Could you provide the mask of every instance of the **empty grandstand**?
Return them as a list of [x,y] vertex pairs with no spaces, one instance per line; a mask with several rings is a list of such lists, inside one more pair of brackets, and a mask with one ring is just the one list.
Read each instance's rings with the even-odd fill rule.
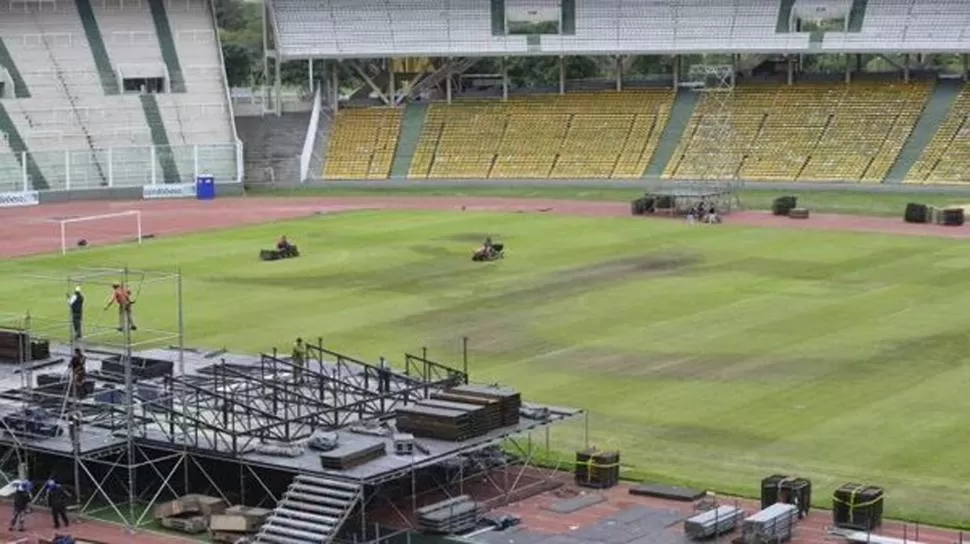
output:
[[409,173],[410,178],[499,178],[524,179],[567,178],[639,178],[649,162],[666,122],[673,96],[669,89],[619,92],[579,93],[514,97],[506,102],[490,100],[466,101],[431,106]]
[[909,172],[908,181],[918,183],[964,183],[970,180],[970,107],[970,91],[965,87],[956,99],[948,115],[918,161]]
[[930,90],[929,83],[858,82],[853,84],[813,83],[792,85],[778,84],[758,84],[738,87],[727,107],[733,136],[730,142],[723,142],[710,128],[710,111],[706,100],[698,105],[673,160],[667,165],[666,176],[677,179],[693,179],[703,174],[698,168],[708,156],[720,156],[718,163],[724,165],[723,176],[759,181],[849,181],[882,182],[919,117]]
[[219,181],[238,181],[238,147],[211,4],[203,0],[115,0],[52,2],[0,0],[0,80],[4,81],[0,103],[0,130],[4,141],[0,153],[0,185],[5,192],[20,189],[81,189],[192,182],[199,173],[211,174]]
[[[960,154],[961,139],[944,135],[959,133],[964,98],[954,103],[928,76],[925,56],[908,55],[928,49],[961,53],[967,49],[968,4],[947,0],[663,0],[516,0],[435,2],[430,0],[271,0],[267,13],[279,60],[306,58],[331,59],[326,68],[328,108],[340,109],[340,77],[355,81],[353,112],[339,114],[325,143],[322,179],[657,179],[690,180],[710,176],[712,163],[718,165],[715,177],[772,182],[806,181],[888,183],[903,181],[956,181],[958,167],[947,166]],[[729,96],[713,101],[693,92],[686,74],[693,64],[724,63],[734,67]],[[509,57],[559,57],[559,79],[536,85],[512,81]],[[595,84],[566,76],[567,56],[596,56],[601,79]],[[645,83],[626,73],[648,56],[659,60]],[[829,66],[829,76],[805,75],[812,65]],[[884,73],[870,78],[865,67],[876,60]],[[373,112],[359,108],[369,101],[381,103]],[[420,63],[386,62],[390,59],[423,59]],[[966,79],[968,59],[962,54],[962,71]],[[500,59],[495,62],[475,62],[479,56]],[[403,66],[426,66],[414,72]],[[927,136],[942,127],[940,137]]]
[[397,144],[401,121],[401,110],[396,108],[357,108],[338,112],[326,156],[324,179],[385,179],[389,177],[392,161]]

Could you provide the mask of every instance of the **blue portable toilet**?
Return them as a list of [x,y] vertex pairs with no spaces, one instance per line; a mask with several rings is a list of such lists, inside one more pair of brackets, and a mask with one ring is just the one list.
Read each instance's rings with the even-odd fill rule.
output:
[[211,200],[215,198],[215,184],[214,177],[210,175],[201,175],[196,178],[196,196],[197,200]]

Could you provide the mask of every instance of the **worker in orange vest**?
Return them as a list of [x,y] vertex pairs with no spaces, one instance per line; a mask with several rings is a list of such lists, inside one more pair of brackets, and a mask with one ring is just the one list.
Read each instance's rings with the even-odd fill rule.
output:
[[119,322],[117,330],[120,332],[124,331],[128,326],[132,331],[137,330],[132,313],[132,306],[135,302],[132,296],[131,291],[121,284],[116,283],[112,285],[112,292],[105,307],[105,311],[114,304],[117,304],[119,312]]

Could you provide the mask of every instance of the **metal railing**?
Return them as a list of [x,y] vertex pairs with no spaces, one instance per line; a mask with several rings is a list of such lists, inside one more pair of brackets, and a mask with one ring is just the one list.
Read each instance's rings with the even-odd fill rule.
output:
[[[193,183],[199,174],[212,175],[217,183],[240,183],[243,155],[241,142],[229,144],[117,147],[0,154],[0,193],[36,191],[76,190],[102,188],[133,187],[171,183]],[[163,163],[173,161],[178,173],[178,180],[165,179]],[[30,173],[33,162],[45,179],[33,179]],[[106,173],[106,179],[99,175],[99,170]]]

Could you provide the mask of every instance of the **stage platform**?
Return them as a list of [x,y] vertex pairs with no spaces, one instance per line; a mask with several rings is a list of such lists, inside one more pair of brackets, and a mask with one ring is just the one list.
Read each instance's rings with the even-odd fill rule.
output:
[[[410,456],[395,456],[392,434],[395,410],[428,396],[431,392],[455,385],[455,369],[412,356],[396,365],[381,366],[362,362],[321,349],[317,358],[307,362],[302,379],[296,379],[289,359],[273,355],[246,355],[221,351],[181,350],[171,348],[134,351],[132,357],[171,362],[171,375],[138,380],[134,386],[135,442],[151,450],[178,452],[290,472],[327,476],[362,483],[383,481],[493,445],[511,436],[532,431],[581,415],[583,410],[523,403],[521,411],[538,419],[521,416],[519,422],[461,442],[416,437],[419,448]],[[84,415],[81,437],[82,453],[92,455],[126,444],[127,433],[123,387],[118,376],[100,373],[102,360],[118,354],[117,350],[88,347],[88,375],[95,380],[95,392],[73,406]],[[341,471],[321,466],[321,453],[305,447],[313,432],[336,432],[341,450],[354,451],[381,443],[386,453],[370,461]],[[15,367],[0,367],[0,416],[23,408],[28,397],[46,406],[49,413],[65,414],[49,405],[58,398],[28,394]],[[0,436],[0,444],[25,447],[58,455],[72,455],[67,422],[61,419],[64,436],[49,438]],[[352,428],[363,421],[382,421],[389,430],[383,437]],[[267,453],[267,446],[289,449],[297,456],[283,456]],[[44,372],[66,375],[66,364],[46,368]],[[58,355],[69,352],[68,346],[51,346]]]
[[[577,409],[542,406],[549,409],[549,418],[540,422],[523,418],[518,425],[497,429],[474,439],[460,442],[451,442],[426,438],[416,438],[416,442],[426,449],[427,453],[417,452],[413,455],[399,456],[394,454],[393,437],[380,437],[343,430],[336,431],[341,450],[348,452],[361,449],[377,443],[384,443],[386,454],[377,459],[346,470],[337,470],[322,468],[320,458],[321,453],[307,448],[298,457],[283,457],[257,452],[255,444],[252,451],[233,456],[230,451],[204,450],[189,444],[195,454],[217,458],[230,458],[234,461],[283,471],[325,476],[365,483],[380,480],[392,479],[411,470],[425,468],[462,454],[484,449],[509,437],[533,431],[581,415],[582,411]],[[181,451],[181,444],[168,441],[162,432],[152,431],[137,441],[147,446],[164,450]],[[303,446],[306,441],[302,441],[293,445]],[[539,406],[529,404],[529,409]]]

